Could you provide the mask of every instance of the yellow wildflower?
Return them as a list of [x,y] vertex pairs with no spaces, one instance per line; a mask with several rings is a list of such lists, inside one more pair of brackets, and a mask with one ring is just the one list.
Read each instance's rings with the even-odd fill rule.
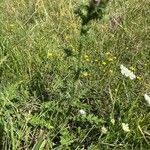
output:
[[129,67],[130,70],[135,71],[135,68],[131,66],[132,67]]
[[48,58],[52,57],[53,53],[49,51],[48,52],[47,56]]
[[106,55],[110,55],[111,53],[110,52],[106,52]]
[[88,57],[87,59],[84,60],[88,62],[90,61]]
[[89,57],[86,53],[84,56],[85,59],[89,58]]
[[72,48],[72,51],[75,52],[77,50],[74,48]]
[[98,62],[98,59],[93,60],[96,62]]
[[137,77],[138,80],[142,80],[142,78],[138,76]]
[[83,72],[82,73],[82,77],[86,77],[89,76],[89,73],[85,71]]
[[90,60],[88,55],[86,54],[84,54],[82,58],[83,58],[84,61],[89,62]]
[[109,72],[112,73],[113,73],[113,70],[110,69]]
[[108,60],[109,61],[113,61],[113,58],[109,57]]
[[104,61],[102,61],[102,64],[104,65],[108,64]]
[[14,27],[15,25],[14,24],[10,24],[10,27]]
[[70,35],[66,35],[65,38],[65,40],[70,40],[71,39]]

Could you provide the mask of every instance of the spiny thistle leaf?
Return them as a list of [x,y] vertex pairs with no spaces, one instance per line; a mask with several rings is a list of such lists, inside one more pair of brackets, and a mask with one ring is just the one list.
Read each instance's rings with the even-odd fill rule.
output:
[[90,7],[90,5],[83,5],[83,4],[79,6],[77,10],[75,11],[76,15],[77,13],[79,17],[80,16],[82,20],[82,25],[86,25],[89,21],[95,19],[99,19],[101,20],[103,16],[104,10],[106,7],[109,1],[110,0],[102,0],[98,6],[94,7]]

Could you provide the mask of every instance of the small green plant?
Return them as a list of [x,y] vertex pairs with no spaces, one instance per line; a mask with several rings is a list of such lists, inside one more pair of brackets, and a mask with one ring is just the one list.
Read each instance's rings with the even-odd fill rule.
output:
[[92,8],[89,2],[89,5],[87,5],[81,4],[75,12],[80,17],[82,21],[81,28],[81,35],[85,35],[86,34],[88,30],[85,30],[86,27],[91,20],[100,20],[102,19],[104,14],[104,10],[105,10],[107,5],[109,1],[110,0],[101,0],[99,4],[93,7]]
[[88,5],[82,4],[75,10],[75,12],[81,19],[81,25],[79,41],[78,54],[78,64],[77,77],[76,75],[77,79],[79,77],[82,66],[81,65],[81,57],[83,50],[83,43],[87,38],[88,35],[87,35],[90,28],[88,25],[90,21],[95,20],[99,20],[103,19],[104,13],[104,11],[109,1],[110,0],[103,0],[98,2],[98,5],[92,6],[91,6],[92,4],[90,3],[94,3],[94,0],[91,0]]
[[67,129],[68,128],[65,128],[61,130],[60,133],[61,137],[60,135],[60,142],[63,147],[64,145],[64,148],[69,149],[69,147],[71,144],[72,143],[75,141],[71,139],[74,137],[71,137],[71,135]]
[[[86,5],[87,0],[57,0],[53,1],[47,0],[33,0],[29,1],[25,0],[8,0],[1,1],[0,14],[0,109],[0,150],[59,150],[72,150],[86,149],[90,150],[113,149],[150,149],[150,113],[149,109],[150,91],[150,67],[149,63],[148,28],[150,19],[148,2],[135,0],[129,1],[119,0],[115,1],[97,0],[91,0]],[[73,8],[77,6],[74,14]],[[86,2],[80,5],[81,1]],[[108,16],[104,16],[106,11]]]

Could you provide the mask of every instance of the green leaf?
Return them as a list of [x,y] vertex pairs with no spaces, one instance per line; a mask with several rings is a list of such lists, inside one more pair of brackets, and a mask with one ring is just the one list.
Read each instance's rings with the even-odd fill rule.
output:
[[44,120],[44,119],[37,116],[32,116],[30,121],[29,122],[34,126],[46,127],[48,129],[52,129],[55,127],[51,126],[51,125],[48,120]]
[[46,141],[45,139],[42,138],[44,137],[40,138],[39,138],[36,143],[32,149],[33,150],[44,150],[44,148]]

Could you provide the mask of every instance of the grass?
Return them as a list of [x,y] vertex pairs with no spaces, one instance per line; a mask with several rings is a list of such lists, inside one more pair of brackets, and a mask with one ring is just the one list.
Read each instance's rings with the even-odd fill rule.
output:
[[[76,58],[78,51],[81,19],[74,14],[74,8],[80,4],[80,1],[70,0],[57,0],[53,1],[47,0],[32,0],[28,1],[24,0],[2,0],[0,3],[0,100],[0,149],[5,150],[26,150],[71,149],[78,150],[82,149],[95,150],[111,149],[116,150],[133,149],[146,150],[150,149],[150,118],[149,105],[144,99],[144,94],[150,92],[150,69],[149,30],[149,10],[148,1],[140,0],[125,1],[123,0],[111,1],[108,6],[104,18],[100,21],[91,21],[89,25],[91,27],[86,40],[82,41],[83,49],[81,60],[82,64],[81,72],[78,80],[73,80],[78,66],[78,61]],[[121,63],[131,70],[132,70],[137,77],[135,80],[131,80],[121,74],[120,67]],[[72,53],[69,57],[63,48],[70,48]],[[129,131],[124,131],[122,126],[124,123],[129,126]],[[86,114],[79,114],[80,110],[84,110]]]

